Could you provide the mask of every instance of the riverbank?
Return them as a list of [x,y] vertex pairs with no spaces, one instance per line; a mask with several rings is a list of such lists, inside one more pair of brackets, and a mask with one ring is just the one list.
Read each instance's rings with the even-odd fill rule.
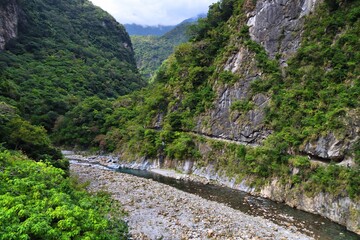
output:
[[133,239],[312,239],[300,233],[293,227],[290,226],[286,228],[275,224],[268,220],[263,219],[259,217],[253,217],[245,214],[219,203],[203,199],[197,196],[183,192],[172,187],[147,179],[140,178],[125,174],[118,173],[101,168],[91,164],[77,164],[71,163],[71,174],[78,176],[81,181],[90,181],[88,189],[92,191],[106,190],[111,194],[114,199],[118,200],[129,214],[126,218]]

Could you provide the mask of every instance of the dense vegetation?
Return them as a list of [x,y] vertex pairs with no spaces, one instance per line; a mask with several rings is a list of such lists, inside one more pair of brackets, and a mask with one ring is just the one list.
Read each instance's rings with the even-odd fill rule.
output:
[[35,160],[46,160],[50,162],[55,166],[65,170],[69,167],[67,161],[63,160],[60,151],[53,147],[45,129],[40,126],[35,126],[30,123],[19,116],[17,109],[3,102],[0,102],[0,147],[3,148],[20,150],[28,156]]
[[[0,56],[0,142],[2,146],[0,154],[0,235],[9,238],[51,239],[55,235],[70,239],[80,237],[112,239],[126,234],[125,224],[119,223],[115,213],[109,214],[111,205],[107,196],[90,196],[81,191],[65,176],[66,172],[48,164],[66,169],[67,165],[48,139],[47,130],[57,145],[121,153],[124,159],[133,160],[141,157],[177,160],[194,160],[200,165],[214,164],[219,170],[240,181],[245,179],[254,186],[261,186],[276,178],[282,183],[301,193],[314,194],[322,191],[338,196],[349,196],[353,199],[360,199],[360,142],[355,143],[346,155],[354,158],[357,165],[348,168],[331,162],[320,165],[302,155],[303,144],[333,132],[338,137],[349,137],[358,123],[360,83],[359,52],[360,1],[325,0],[306,20],[302,43],[297,53],[288,62],[288,67],[281,69],[278,59],[270,59],[262,46],[250,39],[245,12],[253,7],[254,1],[223,0],[211,6],[207,17],[190,28],[190,42],[180,44],[158,70],[153,82],[146,88],[138,90],[144,83],[137,74],[129,40],[122,27],[106,14],[86,1],[19,1],[23,9],[18,38],[8,43],[5,50]],[[219,93],[219,86],[233,86],[241,77],[224,69],[224,64],[239,47],[246,48],[255,58],[257,66],[264,73],[250,85],[251,95],[262,93],[272,98],[266,110],[266,127],[274,131],[260,147],[249,147],[208,139],[195,132],[199,115],[204,122],[209,117]],[[234,101],[229,110],[245,114],[256,106],[250,98]],[[20,150],[32,158],[47,163],[36,163],[3,148]],[[103,216],[113,216],[106,220]]]
[[21,115],[33,124],[44,126],[48,131],[52,130],[57,119],[84,98],[90,96],[98,96],[102,98],[114,98],[128,93],[145,85],[137,71],[130,40],[123,26],[119,24],[109,15],[99,8],[94,6],[88,1],[74,1],[70,0],[60,1],[38,0],[31,1],[19,0],[18,4],[20,9],[18,37],[7,43],[6,48],[0,55],[0,100],[18,108]]
[[146,78],[150,78],[155,75],[156,70],[161,66],[162,62],[168,58],[174,51],[174,48],[180,44],[185,42],[189,40],[189,36],[187,34],[187,29],[192,23],[187,21],[180,24],[170,31],[161,36],[136,36],[138,35],[131,36],[131,40],[134,48],[135,53],[135,57],[138,68],[141,74]]
[[110,199],[108,195],[103,193],[91,194],[87,193],[74,179],[65,178],[65,172],[61,169],[50,166],[46,163],[34,162],[19,153],[0,150],[0,240],[21,239],[42,239],[46,240],[55,239],[127,239],[127,225],[120,219],[123,215],[115,201]]
[[[79,110],[73,111],[66,115],[60,138],[63,144],[75,141],[80,145],[84,142],[107,151],[118,151],[130,160],[140,156],[151,158],[159,157],[179,160],[191,159],[204,164],[212,163],[229,175],[235,177],[239,180],[246,178],[255,185],[261,185],[276,177],[282,181],[310,194],[322,191],[359,198],[360,172],[359,165],[348,168],[331,163],[326,166],[314,164],[300,154],[301,145],[305,142],[330,132],[340,133],[351,126],[348,121],[358,111],[359,105],[359,56],[359,40],[355,37],[360,35],[359,12],[359,1],[348,1],[334,6],[327,2],[320,4],[315,14],[307,18],[302,45],[296,55],[288,62],[289,66],[282,73],[277,60],[268,58],[264,49],[249,38],[248,28],[244,23],[246,9],[251,8],[248,1],[224,0],[211,6],[207,18],[199,21],[191,30],[191,42],[180,45],[161,67],[156,75],[154,83],[148,88],[120,98],[111,103],[98,99],[89,99],[87,105],[96,100],[98,106],[107,106],[91,113],[94,117],[78,124],[76,128],[70,123]],[[265,93],[273,98],[267,110],[266,124],[275,131],[260,147],[254,148],[208,140],[191,133],[196,125],[196,116],[208,114],[216,94],[214,86],[221,84],[234,84],[237,80],[236,75],[226,71],[222,71],[224,63],[234,48],[234,40],[254,53],[258,66],[264,73],[260,80],[254,81],[251,87],[252,94]],[[235,101],[231,109],[245,113],[254,107],[254,103],[250,101]],[[359,162],[359,144],[355,144],[353,150],[347,154]],[[78,135],[85,138],[67,139],[61,136],[69,136],[73,129],[77,129]],[[86,134],[86,128],[102,124],[93,135]],[[203,152],[202,144],[211,145],[209,152]],[[94,116],[104,116],[100,121]],[[288,155],[289,149],[295,155]]]
[[286,143],[290,147],[298,149],[304,141],[332,132],[341,138],[348,134],[354,126],[354,117],[358,112],[360,108],[359,102],[360,98],[360,62],[360,42],[358,38],[360,31],[360,1],[349,1],[336,8],[330,3],[336,1],[327,1],[328,3],[319,7],[315,14],[309,16],[303,38],[302,45],[297,54],[289,63],[285,79],[279,79],[275,74],[272,78],[276,83],[269,81],[268,85],[269,91],[273,91],[272,104],[269,110],[268,121],[276,132],[276,141]]
[[[63,115],[75,106],[82,111],[80,103],[87,97],[98,99],[114,99],[146,85],[137,71],[130,39],[124,28],[109,15],[86,0],[64,0],[60,1],[44,0],[16,0],[19,10],[18,37],[9,41],[0,55],[0,239],[127,239],[127,226],[121,219],[123,213],[113,210],[120,208],[104,193],[90,195],[69,176],[69,162],[63,159],[61,152],[53,146],[49,133],[53,133],[64,119]],[[0,7],[15,1],[0,1]]]
[[[20,150],[35,160],[46,159],[61,167],[66,168],[66,164],[58,160],[62,158],[60,152],[53,147],[46,133],[51,133],[61,122],[65,113],[76,106],[80,102],[87,97],[94,96],[104,99],[114,98],[128,93],[145,85],[137,71],[130,39],[123,26],[119,24],[108,14],[88,1],[52,1],[44,0],[24,1],[17,1],[19,10],[18,37],[7,43],[6,48],[0,55],[0,142],[5,148]],[[2,2],[5,6],[9,1]]]

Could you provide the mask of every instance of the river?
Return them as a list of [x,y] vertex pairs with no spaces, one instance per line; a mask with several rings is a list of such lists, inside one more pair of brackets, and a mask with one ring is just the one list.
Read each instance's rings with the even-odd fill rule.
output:
[[323,217],[292,208],[284,204],[271,201],[267,199],[252,196],[247,193],[225,187],[209,184],[204,184],[196,182],[183,180],[178,180],[174,178],[164,176],[150,171],[130,169],[116,169],[117,172],[125,173],[140,177],[154,180],[171,186],[186,192],[194,194],[206,199],[218,202],[223,203],[234,209],[239,210],[247,214],[254,216],[260,216],[266,219],[268,219],[280,225],[289,226],[296,226],[299,230],[305,234],[313,233],[313,234],[317,239],[326,240],[359,240],[360,236],[352,232],[348,231],[345,227],[335,223]]
[[[344,227],[320,216],[295,209],[284,204],[275,202],[259,197],[255,197],[243,192],[226,187],[209,184],[205,184],[187,180],[180,180],[173,178],[164,176],[150,171],[129,169],[118,169],[112,168],[96,163],[91,163],[91,165],[95,165],[101,168],[120,173],[124,173],[141,178],[150,179],[176,188],[182,191],[196,195],[202,198],[224,204],[234,209],[253,216],[258,216],[270,220],[278,225],[286,227],[293,226],[304,234],[322,240],[359,240],[360,236],[354,233],[349,231]],[[81,164],[83,161],[71,160],[71,164]]]

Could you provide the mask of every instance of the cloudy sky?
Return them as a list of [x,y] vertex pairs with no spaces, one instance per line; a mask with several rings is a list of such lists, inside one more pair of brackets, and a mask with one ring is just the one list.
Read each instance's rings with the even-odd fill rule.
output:
[[218,0],[145,0],[91,0],[93,4],[101,7],[112,15],[122,24],[129,23],[135,23],[143,25],[174,25],[179,23],[185,19],[196,16],[201,13],[206,13],[209,8],[207,7]]

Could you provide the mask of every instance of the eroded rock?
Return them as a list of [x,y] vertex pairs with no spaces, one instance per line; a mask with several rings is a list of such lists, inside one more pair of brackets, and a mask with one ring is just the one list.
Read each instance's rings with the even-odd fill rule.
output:
[[265,49],[271,58],[275,58],[277,54],[281,54],[281,63],[283,63],[296,52],[300,45],[302,31],[304,24],[304,17],[314,10],[314,7],[317,0],[259,0],[256,5],[255,10],[248,14],[249,18],[247,24],[250,28],[250,35],[253,40],[261,44]]
[[17,37],[18,30],[19,10],[18,6],[16,2],[17,1],[11,0],[13,1],[9,1],[6,3],[0,3],[0,50],[4,50],[6,43],[10,40]]

